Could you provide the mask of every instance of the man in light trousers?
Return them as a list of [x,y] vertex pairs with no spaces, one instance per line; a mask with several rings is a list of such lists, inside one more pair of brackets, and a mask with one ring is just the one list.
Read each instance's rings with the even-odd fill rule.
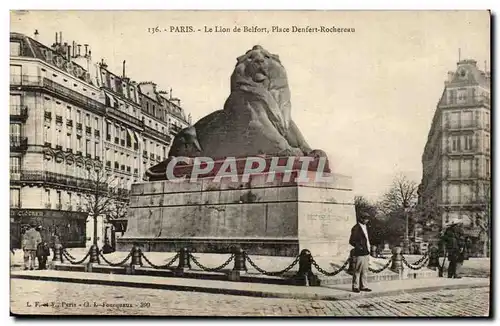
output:
[[35,266],[36,249],[38,245],[42,240],[40,233],[35,229],[35,225],[31,224],[29,229],[24,233],[22,243],[22,248],[24,252],[24,270],[29,270],[27,269],[33,270]]
[[362,213],[357,224],[352,229],[349,244],[354,247],[353,251],[354,267],[352,287],[353,292],[358,293],[361,291],[370,292],[372,291],[366,286],[368,285],[367,278],[369,269],[370,255],[369,249],[370,247],[369,237],[366,226],[369,220],[369,216],[365,213]]

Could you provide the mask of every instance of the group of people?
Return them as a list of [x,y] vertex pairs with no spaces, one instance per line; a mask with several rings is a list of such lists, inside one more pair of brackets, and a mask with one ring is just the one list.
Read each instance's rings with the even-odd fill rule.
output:
[[[368,286],[367,280],[368,276],[370,257],[370,240],[367,225],[370,217],[367,213],[361,212],[358,217],[358,223],[351,229],[351,233],[349,243],[353,248],[351,255],[354,261],[354,265],[352,284],[352,291],[356,293],[363,291],[368,292],[372,291]],[[460,268],[464,261],[468,259],[469,240],[464,234],[463,230],[457,223],[447,228],[441,237],[440,242],[441,251],[447,257],[449,262],[448,269],[448,278],[461,278],[459,275]],[[443,270],[445,259],[440,267]]]
[[31,224],[24,234],[22,238],[22,245],[21,247],[24,253],[24,270],[35,270],[35,258],[39,259],[38,260],[38,270],[47,269],[47,259],[50,255],[50,251],[48,243],[42,239],[40,226],[37,227],[33,224]]

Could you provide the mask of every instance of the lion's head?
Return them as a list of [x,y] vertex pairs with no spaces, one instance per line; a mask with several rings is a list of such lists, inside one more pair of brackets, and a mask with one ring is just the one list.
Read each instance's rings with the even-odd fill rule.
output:
[[291,111],[290,92],[286,73],[285,69],[281,63],[278,55],[272,54],[258,45],[256,45],[244,55],[237,58],[237,63],[231,78],[231,92],[242,90],[253,92],[262,96],[270,95],[277,104],[281,117],[277,118],[281,121],[285,130],[288,129],[291,117]]

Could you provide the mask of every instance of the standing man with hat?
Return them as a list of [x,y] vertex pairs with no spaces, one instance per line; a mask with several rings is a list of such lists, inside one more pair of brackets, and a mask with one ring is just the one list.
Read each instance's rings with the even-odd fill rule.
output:
[[367,286],[367,278],[369,269],[370,253],[370,246],[369,237],[366,226],[369,220],[369,214],[361,211],[358,222],[352,229],[349,244],[354,247],[353,252],[353,259],[355,260],[352,287],[353,292],[358,293],[361,291],[370,292],[372,291]]
[[32,270],[34,269],[36,253],[37,248],[38,244],[42,241],[40,233],[36,230],[34,224],[30,224],[30,228],[26,231],[23,237],[22,244],[22,248],[24,252],[24,265],[25,265],[24,269],[27,270],[29,269]]

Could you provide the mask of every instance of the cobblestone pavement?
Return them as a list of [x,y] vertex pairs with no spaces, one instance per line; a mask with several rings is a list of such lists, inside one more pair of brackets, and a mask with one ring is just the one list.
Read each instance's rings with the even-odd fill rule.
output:
[[64,283],[11,279],[11,312],[22,314],[51,314],[136,315],[191,316],[487,316],[489,312],[489,288],[449,290],[354,300],[327,301],[263,298],[161,290]]

